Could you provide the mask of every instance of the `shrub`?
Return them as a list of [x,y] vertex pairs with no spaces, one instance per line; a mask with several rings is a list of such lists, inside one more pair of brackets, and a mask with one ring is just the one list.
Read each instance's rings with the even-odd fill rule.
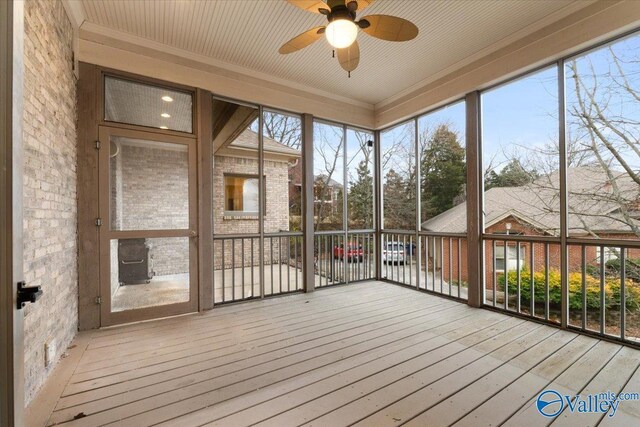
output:
[[[578,272],[573,272],[568,275],[569,295],[569,309],[582,309],[582,275]],[[605,309],[620,309],[620,278],[607,278],[605,282],[604,290],[605,296]],[[587,274],[585,278],[586,298],[586,304],[588,309],[600,309],[600,279]],[[560,308],[561,302],[561,276],[559,270],[549,270],[549,303],[551,307]],[[635,311],[640,310],[640,285],[628,278],[625,283],[627,309]],[[531,273],[527,268],[520,272],[520,285],[521,303],[529,304],[531,300]],[[533,277],[534,281],[534,301],[540,303],[545,301],[545,272],[535,272]],[[517,271],[509,271],[508,276],[509,285],[508,289],[509,295],[517,295]],[[505,274],[499,274],[497,278],[497,286],[499,290],[504,291],[505,283]]]

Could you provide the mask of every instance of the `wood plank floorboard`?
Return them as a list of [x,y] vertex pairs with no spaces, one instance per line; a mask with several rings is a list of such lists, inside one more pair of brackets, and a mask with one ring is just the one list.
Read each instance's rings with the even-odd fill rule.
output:
[[[622,402],[615,417],[598,414],[575,414],[566,410],[554,419],[544,418],[536,409],[537,394],[548,388],[564,394],[640,392],[640,350],[487,310],[472,308],[463,303],[387,283],[370,281],[319,290],[309,294],[296,294],[220,306],[208,312],[108,328],[81,334],[82,350],[53,373],[49,380],[62,386],[45,388],[57,394],[33,401],[48,403],[48,426],[227,426],[452,426],[587,426],[640,425],[640,402]],[[26,417],[39,421],[46,417]]]

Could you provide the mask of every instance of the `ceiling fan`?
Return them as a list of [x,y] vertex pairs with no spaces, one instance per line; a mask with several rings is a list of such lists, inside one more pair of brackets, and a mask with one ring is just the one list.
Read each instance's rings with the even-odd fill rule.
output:
[[418,35],[418,28],[412,22],[398,17],[386,15],[369,15],[356,21],[356,13],[370,5],[376,0],[327,0],[326,2],[317,0],[287,0],[293,5],[310,12],[325,15],[328,21],[328,25],[315,27],[298,35],[287,42],[279,49],[279,54],[287,54],[297,51],[310,45],[325,35],[329,43],[335,50],[341,67],[349,73],[357,68],[360,58],[360,52],[357,40],[358,29],[378,39],[398,42],[412,40]]

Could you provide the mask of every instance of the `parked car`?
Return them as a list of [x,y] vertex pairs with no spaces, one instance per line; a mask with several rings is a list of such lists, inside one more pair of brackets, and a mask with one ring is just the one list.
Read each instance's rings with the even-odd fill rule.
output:
[[405,251],[406,255],[411,256],[412,256],[417,253],[416,243],[407,243],[405,246]]
[[[352,262],[356,261],[361,262],[363,261],[363,250],[362,245],[348,244],[346,251],[346,258],[348,262]],[[345,251],[344,244],[340,244],[339,246],[335,246],[333,250],[333,255],[335,259],[345,260]]]
[[385,247],[383,244],[382,253],[382,263],[393,263],[404,264],[405,260],[405,245],[400,242],[387,242]]

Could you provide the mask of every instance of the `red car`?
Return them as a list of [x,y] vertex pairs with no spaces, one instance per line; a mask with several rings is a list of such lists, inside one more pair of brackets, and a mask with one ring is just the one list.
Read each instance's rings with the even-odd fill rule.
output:
[[[356,262],[354,261],[363,262],[363,250],[361,245],[349,244],[347,245],[346,256],[348,262]],[[345,256],[345,252],[344,245],[343,244],[334,247],[333,251],[334,259],[344,260]]]

